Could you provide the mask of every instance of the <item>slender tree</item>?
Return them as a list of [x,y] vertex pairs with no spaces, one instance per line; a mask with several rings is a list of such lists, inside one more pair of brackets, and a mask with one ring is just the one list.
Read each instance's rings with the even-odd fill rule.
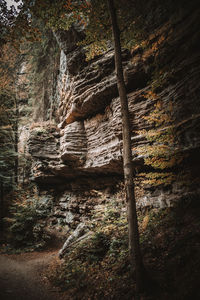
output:
[[14,176],[16,185],[18,185],[18,175],[19,161],[18,152],[19,134],[18,130],[19,128],[19,115],[18,100],[17,91],[14,100],[14,116],[15,116],[13,124],[13,132],[14,136],[13,140],[14,144],[14,150],[16,154],[15,157],[14,172]]
[[3,230],[3,225],[4,209],[4,190],[3,181],[1,177],[0,179],[0,231]]
[[18,112],[18,104],[15,93],[16,79],[16,70],[18,63],[18,57],[19,53],[12,45],[4,40],[1,46],[0,57],[0,71],[1,75],[0,86],[0,152],[0,226],[3,230],[3,219],[6,208],[6,204],[5,197],[6,193],[10,192],[18,182],[18,123],[19,119]]
[[132,265],[135,265],[136,275],[136,286],[137,298],[142,287],[143,273],[143,266],[140,248],[136,206],[134,187],[133,165],[132,162],[131,137],[130,121],[128,104],[128,100],[126,90],[125,82],[123,72],[120,37],[120,33],[117,20],[116,12],[113,0],[107,0],[109,9],[112,27],[113,37],[115,56],[115,64],[117,80],[117,85],[120,99],[121,107],[122,124],[123,140],[123,164],[125,185],[126,195],[127,200],[128,218],[129,240],[129,244],[130,258]]
[[4,198],[5,194],[13,189],[13,177],[15,173],[15,163],[17,155],[15,151],[14,142],[14,136],[15,134],[13,130],[13,126],[15,121],[15,118],[13,110],[13,97],[9,94],[2,94],[0,89],[0,146],[1,144],[0,151],[0,227],[2,230],[3,224],[3,220],[6,203],[5,204]]

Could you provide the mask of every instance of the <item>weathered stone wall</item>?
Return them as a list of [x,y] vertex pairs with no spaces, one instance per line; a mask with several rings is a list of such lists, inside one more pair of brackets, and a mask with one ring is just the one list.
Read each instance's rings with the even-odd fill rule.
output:
[[[31,133],[29,141],[29,148],[34,161],[33,175],[36,182],[44,186],[52,185],[55,189],[79,191],[112,187],[123,178],[122,157],[122,138],[120,105],[117,90],[114,68],[114,55],[113,50],[89,62],[84,61],[84,52],[82,48],[76,46],[76,42],[83,36],[74,29],[64,33],[60,32],[56,34],[61,50],[61,66],[57,90],[58,113],[59,119],[58,129],[47,129],[39,134]],[[137,177],[137,201],[138,207],[163,207],[172,205],[181,199],[191,198],[200,193],[198,186],[199,176],[200,122],[200,62],[198,30],[199,25],[198,11],[176,20],[173,24],[167,23],[140,46],[135,47],[130,54],[124,50],[124,72],[127,86],[132,130],[133,160],[137,176],[142,173],[154,172],[153,168],[144,164],[146,154],[142,149],[158,142],[147,139],[144,130],[154,129],[158,131],[162,129],[157,124],[158,120],[150,122],[145,118],[154,111],[156,103],[160,101],[164,112],[169,112],[174,127],[176,150],[173,155],[182,155],[181,165],[172,166],[171,170],[178,176],[170,184],[150,185],[144,185]],[[190,178],[181,181],[179,176],[180,170],[184,170]],[[165,127],[169,126],[168,119]]]

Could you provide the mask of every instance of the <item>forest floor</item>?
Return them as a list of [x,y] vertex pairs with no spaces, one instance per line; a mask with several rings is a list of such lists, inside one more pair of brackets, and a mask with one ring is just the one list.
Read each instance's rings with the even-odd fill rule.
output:
[[5,300],[61,300],[65,298],[64,294],[59,292],[59,290],[51,286],[44,274],[44,272],[53,258],[54,260],[58,254],[58,250],[52,249],[51,250],[40,252],[25,253],[8,255],[9,254],[0,254],[0,300]]
[[[108,210],[108,214],[97,229],[96,233],[91,239],[79,244],[69,252],[64,261],[59,260],[58,253],[59,245],[55,244],[44,251],[15,254],[0,254],[0,300],[113,300],[132,300],[134,293],[134,283],[129,273],[129,262],[127,252],[127,227],[121,218],[117,219],[116,210]],[[146,294],[142,295],[142,300],[200,300],[199,282],[200,268],[200,203],[198,198],[194,203],[186,204],[176,208],[168,208],[164,210],[152,210],[143,215],[139,216],[139,221],[141,246],[144,264],[148,275],[145,285]]]

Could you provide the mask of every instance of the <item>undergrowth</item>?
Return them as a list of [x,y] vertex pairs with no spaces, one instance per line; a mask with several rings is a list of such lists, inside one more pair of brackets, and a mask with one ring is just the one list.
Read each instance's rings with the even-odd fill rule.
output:
[[[145,283],[146,287],[146,294],[143,295],[143,299],[166,300],[180,300],[199,299],[198,284],[198,279],[197,275],[200,271],[199,254],[199,216],[195,205],[183,207],[169,208],[162,210],[152,210],[144,214],[140,214],[139,219],[140,235],[142,251],[144,262],[150,280]],[[128,256],[127,222],[124,214],[121,213],[120,208],[110,208],[105,211],[104,217],[93,228],[93,232],[87,239],[80,242],[71,248],[63,261],[56,260],[50,265],[47,276],[54,285],[60,286],[62,290],[67,291],[67,299],[133,299],[134,291],[134,276],[130,277],[130,266]]]
[[10,206],[10,217],[5,218],[5,222],[7,229],[7,239],[8,243],[4,250],[7,252],[11,252],[32,251],[38,249],[42,249],[48,242],[51,238],[46,229],[46,219],[50,213],[52,205],[51,201],[52,200],[45,196],[39,198],[37,194],[26,192],[28,193],[18,191],[18,195],[15,199]]
[[[94,218],[91,223],[91,227],[93,231],[90,236],[73,247],[65,258],[65,262],[61,263],[57,260],[51,265],[47,277],[56,285],[61,286],[63,290],[67,290],[67,295],[69,295],[69,299],[116,299],[123,289],[123,299],[131,299],[133,289],[127,290],[127,282],[130,287],[132,285],[129,273],[130,268],[128,258],[127,222],[124,214],[119,212],[119,208],[112,208],[110,204],[105,210],[97,212],[96,219]],[[102,217],[101,221],[95,221],[101,217]],[[123,282],[119,287],[119,281]],[[76,298],[72,297],[76,294]]]

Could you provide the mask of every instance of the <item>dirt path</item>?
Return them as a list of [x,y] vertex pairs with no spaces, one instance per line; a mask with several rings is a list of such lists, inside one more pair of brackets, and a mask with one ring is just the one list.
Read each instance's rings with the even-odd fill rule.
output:
[[17,255],[0,255],[0,299],[3,300],[58,300],[65,299],[64,295],[58,292],[58,290],[50,286],[43,273],[52,259],[56,257],[58,252],[54,250],[53,251],[43,252],[25,253]]

